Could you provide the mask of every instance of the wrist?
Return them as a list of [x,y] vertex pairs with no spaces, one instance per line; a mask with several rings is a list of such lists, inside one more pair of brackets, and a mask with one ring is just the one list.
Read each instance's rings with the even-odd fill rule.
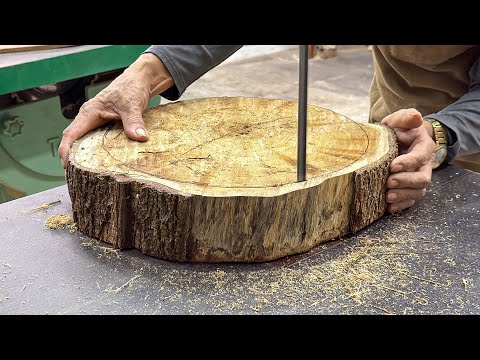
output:
[[174,85],[174,81],[173,78],[161,60],[155,55],[151,53],[144,53],[128,68],[124,71],[134,73],[134,77],[139,77],[143,82],[147,84],[150,92],[150,98],[165,91]]

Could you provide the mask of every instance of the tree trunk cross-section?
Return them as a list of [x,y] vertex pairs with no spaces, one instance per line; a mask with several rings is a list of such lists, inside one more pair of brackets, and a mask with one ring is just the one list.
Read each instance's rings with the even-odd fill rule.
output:
[[385,194],[390,162],[398,155],[394,132],[382,125],[356,123],[330,110],[315,106],[308,106],[307,159],[307,181],[296,183],[297,123],[298,103],[289,101],[253,98],[206,98],[166,104],[147,110],[143,115],[151,139],[143,143],[128,140],[119,123],[89,133],[75,143],[71,150],[66,172],[74,219],[82,232],[121,248],[136,248],[145,253],[162,259],[197,262],[261,262],[303,252],[324,241],[358,231],[380,217],[386,210]]

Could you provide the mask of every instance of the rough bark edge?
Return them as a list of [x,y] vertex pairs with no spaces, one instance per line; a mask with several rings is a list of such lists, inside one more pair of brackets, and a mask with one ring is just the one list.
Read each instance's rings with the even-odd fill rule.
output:
[[[353,187],[352,174],[347,174],[328,179],[317,186],[273,197],[237,197],[227,198],[231,208],[239,209],[244,208],[255,209],[252,220],[262,216],[263,221],[254,221],[247,224],[255,227],[249,234],[242,230],[240,226],[231,228],[233,235],[219,241],[227,247],[214,247],[212,238],[208,237],[206,243],[211,247],[205,252],[206,246],[196,236],[192,228],[196,222],[201,221],[206,208],[210,208],[213,217],[222,220],[226,198],[220,198],[196,196],[180,193],[156,183],[144,181],[133,182],[125,176],[100,173],[85,169],[69,162],[67,166],[67,184],[72,203],[73,217],[80,231],[91,237],[99,239],[121,249],[136,248],[145,254],[167,260],[183,262],[264,262],[307,251],[320,243],[336,237],[346,235],[349,231],[349,222],[347,217],[343,224],[332,228],[326,227],[340,209],[350,210],[351,197],[332,196],[330,203],[326,204],[323,196],[326,187],[341,195]],[[271,219],[277,211],[281,211],[280,222],[274,226],[270,226]],[[243,218],[243,211],[234,211],[235,216]],[[275,230],[276,236],[266,236],[271,229]],[[103,201],[96,201],[99,193]],[[241,218],[233,224],[242,223]],[[218,201],[220,205],[210,205]],[[297,206],[300,201],[305,206]]]
[[[187,261],[189,257],[189,244],[188,240],[190,213],[190,196],[180,196],[172,189],[167,189],[160,185],[144,181],[135,183],[125,176],[119,175],[102,174],[86,170],[69,161],[66,170],[67,185],[72,205],[73,218],[77,225],[79,230],[91,237],[99,239],[121,249],[136,248],[143,252],[158,257],[181,261]],[[155,238],[159,245],[162,241],[166,246],[152,248],[151,241],[145,241],[145,235]],[[168,222],[174,226],[166,226],[166,219],[162,214],[172,214],[176,221]],[[106,202],[94,201],[97,194],[101,195]],[[141,203],[143,199],[151,199],[148,208]]]
[[393,130],[384,125],[377,124],[376,126],[384,126],[388,131],[388,137],[389,151],[381,159],[362,168],[357,170],[353,174],[353,181],[354,191],[350,223],[350,230],[352,235],[379,218],[385,213],[387,205],[386,200],[386,191],[374,191],[374,189],[386,189],[386,183],[387,179],[390,174],[390,164],[398,156],[398,146],[395,135]]

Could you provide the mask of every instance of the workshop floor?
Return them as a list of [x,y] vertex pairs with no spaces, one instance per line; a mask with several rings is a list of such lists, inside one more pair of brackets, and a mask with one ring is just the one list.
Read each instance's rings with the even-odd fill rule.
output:
[[[298,93],[298,46],[249,45],[241,49],[230,58],[206,74],[190,86],[182,96],[181,100],[204,97],[225,96],[236,96],[259,97],[293,100],[297,101]],[[364,45],[339,45],[337,57],[325,60],[317,57],[310,60],[309,67],[309,88],[308,92],[309,104],[317,105],[328,108],[359,122],[364,122],[368,121],[369,99],[369,89],[373,73],[371,54]],[[169,102],[162,98],[162,103]]]

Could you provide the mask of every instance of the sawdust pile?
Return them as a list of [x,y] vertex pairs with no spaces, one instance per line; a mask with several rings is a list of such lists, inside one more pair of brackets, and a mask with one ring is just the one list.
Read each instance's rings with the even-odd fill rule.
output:
[[52,230],[63,229],[67,229],[71,232],[69,233],[74,233],[77,229],[77,227],[73,220],[72,216],[63,214],[59,215],[53,215],[46,219],[45,223],[45,227]]

